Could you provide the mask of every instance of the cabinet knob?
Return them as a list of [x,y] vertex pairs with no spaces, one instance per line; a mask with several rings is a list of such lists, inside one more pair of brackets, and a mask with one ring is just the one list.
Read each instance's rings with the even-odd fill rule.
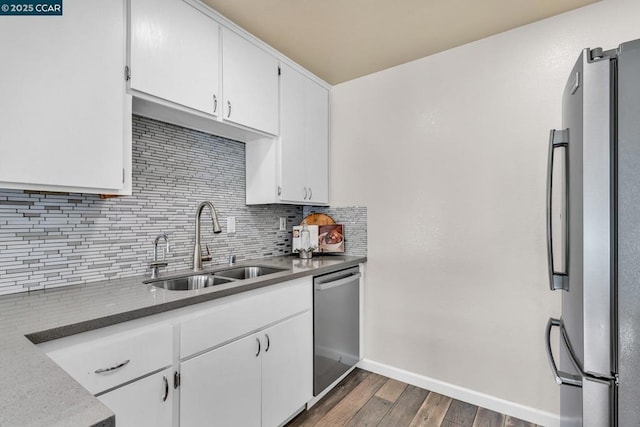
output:
[[312,189],[313,188],[309,187],[309,195],[308,199],[311,200],[312,198]]
[[307,188],[308,187],[304,187],[304,200],[307,200],[308,195]]
[[228,114],[227,118],[230,118],[231,114],[232,107],[231,106],[231,102],[229,101],[227,101],[228,107]]
[[260,341],[256,336],[256,340],[258,347],[257,352],[255,356],[258,357],[261,351],[261,345]]
[[265,336],[267,343],[265,350],[265,353],[269,351],[270,345],[270,338],[268,334],[265,334]]
[[216,113],[217,109],[218,102],[217,99],[217,97],[214,93],[213,95],[213,113]]

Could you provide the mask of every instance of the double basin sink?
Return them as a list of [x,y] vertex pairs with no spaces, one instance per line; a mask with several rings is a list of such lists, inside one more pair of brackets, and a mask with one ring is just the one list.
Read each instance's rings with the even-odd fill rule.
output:
[[228,283],[237,281],[285,271],[285,269],[261,266],[247,266],[234,268],[208,273],[199,273],[186,276],[162,279],[147,280],[143,282],[167,290],[191,290],[204,288]]

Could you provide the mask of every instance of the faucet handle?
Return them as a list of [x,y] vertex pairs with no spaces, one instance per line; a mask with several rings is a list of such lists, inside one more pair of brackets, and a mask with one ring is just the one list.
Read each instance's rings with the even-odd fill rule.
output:
[[151,262],[149,265],[151,268],[164,267],[168,266],[168,262],[164,261],[158,261],[154,262]]
[[205,247],[207,255],[204,255],[201,257],[202,261],[210,261],[212,260],[212,256],[210,253],[208,245],[205,245]]
[[159,270],[158,272],[159,267],[164,267],[168,266],[168,263],[164,261],[154,261],[149,264],[149,266],[151,270],[151,276],[149,276],[153,279],[157,278],[159,274]]

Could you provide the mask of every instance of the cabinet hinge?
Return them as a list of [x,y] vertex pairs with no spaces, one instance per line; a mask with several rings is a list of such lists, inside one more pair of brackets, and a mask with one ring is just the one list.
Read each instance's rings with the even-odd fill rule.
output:
[[176,388],[180,386],[181,379],[181,376],[179,372],[175,371],[174,374],[174,389],[178,389]]
[[278,76],[282,75],[281,74],[281,68],[282,67],[278,66]]
[[129,66],[125,66],[124,77],[125,77],[125,81],[129,81],[131,78],[131,74]]

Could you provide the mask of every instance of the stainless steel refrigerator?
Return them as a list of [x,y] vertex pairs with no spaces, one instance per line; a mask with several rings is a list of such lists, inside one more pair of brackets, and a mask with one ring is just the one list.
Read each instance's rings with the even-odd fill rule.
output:
[[[551,369],[561,392],[561,426],[640,426],[640,40],[635,40],[608,51],[597,49],[583,49],[569,77],[563,95],[563,129],[550,131],[547,189],[547,231],[550,285],[552,290],[562,293],[562,314],[560,319],[549,319],[546,332],[547,352]],[[560,348],[553,355],[551,339],[559,335]]]

